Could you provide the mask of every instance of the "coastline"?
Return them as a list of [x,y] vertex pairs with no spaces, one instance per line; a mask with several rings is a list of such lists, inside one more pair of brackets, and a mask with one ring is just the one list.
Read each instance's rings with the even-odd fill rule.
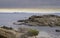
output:
[[59,22],[60,24],[59,20],[60,22],[60,16],[54,15],[46,15],[38,16],[34,15],[30,17],[27,19],[23,20],[19,20],[16,22],[12,24],[20,25],[24,25],[35,26],[48,26],[53,27],[60,26]]

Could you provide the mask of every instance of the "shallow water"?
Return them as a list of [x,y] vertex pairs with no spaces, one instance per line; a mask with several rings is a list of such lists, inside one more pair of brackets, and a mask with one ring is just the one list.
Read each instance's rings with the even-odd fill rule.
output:
[[[13,25],[13,22],[16,22],[17,20],[21,20],[21,19],[27,19],[29,16],[32,16],[32,15],[37,15],[33,13],[33,14],[31,13],[29,14],[29,13],[26,14],[26,13],[18,13],[17,15],[16,13],[12,13],[12,14],[8,13],[5,14],[4,12],[3,14],[0,14],[0,26],[4,26],[4,25],[9,27],[12,27],[16,29],[16,28],[19,28],[19,27],[32,28],[32,29],[36,29],[40,31],[40,34],[39,34],[40,37],[40,34],[42,35],[43,34],[44,35],[45,32],[45,35],[50,35],[51,37],[56,38],[58,37],[59,38],[60,35],[60,32],[55,32],[56,29],[59,29],[60,30],[60,27],[43,27],[41,26],[40,28],[39,26],[27,26],[27,25]],[[41,33],[42,33],[42,34]]]

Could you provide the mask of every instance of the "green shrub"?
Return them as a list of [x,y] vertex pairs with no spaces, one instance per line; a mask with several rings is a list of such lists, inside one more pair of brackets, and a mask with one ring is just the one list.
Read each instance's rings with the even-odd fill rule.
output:
[[30,29],[27,33],[29,37],[30,36],[35,36],[35,38],[36,38],[37,34],[38,36],[39,31]]

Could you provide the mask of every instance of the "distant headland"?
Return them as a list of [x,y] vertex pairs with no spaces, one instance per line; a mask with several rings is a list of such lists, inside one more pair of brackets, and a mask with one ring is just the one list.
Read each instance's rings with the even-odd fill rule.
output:
[[31,26],[52,26],[50,27],[56,26],[60,26],[60,16],[56,15],[44,15],[36,16],[38,15],[34,15],[28,18],[29,19],[22,20],[18,20],[17,23],[12,23],[14,24],[18,24],[19,25],[23,24]]

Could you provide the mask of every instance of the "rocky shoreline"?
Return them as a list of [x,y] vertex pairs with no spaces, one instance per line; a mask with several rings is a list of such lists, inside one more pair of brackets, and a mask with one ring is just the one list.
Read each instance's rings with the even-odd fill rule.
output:
[[[2,26],[4,27],[0,27],[0,38],[35,38],[32,36],[36,36],[40,33],[39,32],[38,30],[35,30],[27,28],[21,28],[21,27],[17,29],[19,30],[15,30],[12,28],[11,30],[11,27]],[[31,36],[31,34],[32,34],[32,35]]]
[[34,15],[30,17],[27,19],[23,20],[19,20],[16,22],[12,24],[23,25],[21,24],[32,26],[48,26],[52,27],[56,26],[60,26],[60,16],[54,15],[44,15],[38,16]]

